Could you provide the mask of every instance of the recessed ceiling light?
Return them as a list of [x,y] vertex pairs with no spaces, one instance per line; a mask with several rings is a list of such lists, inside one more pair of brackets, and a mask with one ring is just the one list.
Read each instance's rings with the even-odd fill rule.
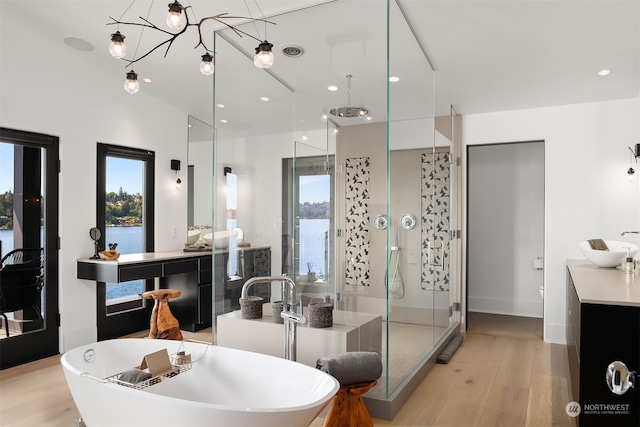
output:
[[77,50],[86,52],[91,51],[95,49],[93,45],[86,40],[74,37],[66,37],[63,42],[70,47]]
[[150,83],[153,81],[150,78],[146,77],[145,76],[142,80],[146,83]]
[[339,87],[335,86],[331,85],[333,86],[328,86],[327,90],[328,89],[330,91],[336,91],[339,89],[337,88]]
[[395,76],[391,76],[389,79],[390,82],[398,82],[400,80],[399,77]]
[[220,103],[219,103],[215,105],[217,106],[216,107],[220,108],[224,108],[225,106],[224,104]]
[[602,69],[604,70],[600,70],[598,73],[599,76],[605,76],[609,74],[610,74],[610,70],[606,69]]
[[269,97],[263,96],[259,98],[260,100],[264,102],[268,102],[270,100]]
[[308,137],[306,136],[302,136],[302,140],[305,141],[309,140],[308,139]]
[[365,121],[372,121],[372,117],[371,116],[367,116],[365,119]]
[[224,119],[221,119],[220,122],[223,123],[228,123],[228,120]]

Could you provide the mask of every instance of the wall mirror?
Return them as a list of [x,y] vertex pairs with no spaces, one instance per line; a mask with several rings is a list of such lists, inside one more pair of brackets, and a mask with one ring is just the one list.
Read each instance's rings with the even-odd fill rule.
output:
[[[200,229],[210,227],[212,223],[213,189],[212,161],[214,154],[214,127],[209,123],[196,117],[188,116],[188,165],[187,169],[188,195],[187,224],[190,229]],[[189,241],[189,235],[186,240]]]

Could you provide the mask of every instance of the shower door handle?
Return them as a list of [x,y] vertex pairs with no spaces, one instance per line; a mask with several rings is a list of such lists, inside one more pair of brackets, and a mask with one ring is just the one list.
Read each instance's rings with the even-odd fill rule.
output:
[[[444,268],[443,246],[442,243],[433,243],[430,241],[427,242],[428,246],[428,266],[435,267]],[[441,251],[439,252],[440,258],[437,257],[437,251]]]

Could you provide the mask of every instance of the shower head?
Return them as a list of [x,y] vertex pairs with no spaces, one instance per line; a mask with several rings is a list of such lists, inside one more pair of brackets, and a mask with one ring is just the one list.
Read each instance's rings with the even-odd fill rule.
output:
[[332,108],[329,112],[333,116],[341,118],[350,118],[365,117],[368,113],[368,109],[361,107],[355,107],[351,106],[351,95],[350,82],[353,75],[349,74],[345,77],[347,77],[347,105],[343,107]]
[[368,110],[362,107],[355,107],[347,106],[345,107],[340,107],[334,108],[330,110],[330,114],[337,117],[342,118],[348,118],[363,117],[368,114]]

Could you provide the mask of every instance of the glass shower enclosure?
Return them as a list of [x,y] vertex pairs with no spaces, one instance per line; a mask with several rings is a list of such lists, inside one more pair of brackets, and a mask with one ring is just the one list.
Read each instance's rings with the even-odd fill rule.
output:
[[[213,156],[213,225],[218,230],[242,229],[244,246],[229,248],[229,257],[245,264],[254,248],[268,248],[268,276],[288,275],[296,282],[296,310],[308,316],[310,303],[332,304],[334,329],[350,330],[345,347],[325,346],[324,356],[340,351],[376,351],[382,356],[384,371],[376,386],[364,396],[373,416],[390,419],[428,371],[438,351],[460,330],[460,216],[459,119],[452,107],[440,112],[437,106],[437,76],[398,1],[367,1],[367,19],[362,19],[362,1],[339,0],[268,18],[279,26],[320,35],[313,46],[304,47],[314,55],[296,60],[279,58],[283,65],[265,72],[245,65],[255,47],[252,40],[240,40],[227,30],[218,31],[215,36],[216,62],[214,97],[216,127]],[[222,123],[228,110],[258,101],[248,96],[256,90],[270,99],[260,115],[251,117],[250,124]],[[334,93],[326,90],[326,84],[311,94],[297,88],[296,80],[305,75],[305,67],[321,70],[342,89]],[[218,333],[215,318],[237,308],[235,304],[220,302],[234,293],[214,291],[214,342]],[[281,299],[281,286],[275,282],[260,290],[268,312],[270,303]],[[222,271],[229,286],[245,279],[246,266],[234,276],[226,265],[214,265],[215,272]],[[229,190],[224,170],[234,173],[234,209],[228,208]],[[349,117],[348,107],[368,110]],[[310,325],[298,326],[299,334]],[[324,106],[317,108],[319,98]]]

